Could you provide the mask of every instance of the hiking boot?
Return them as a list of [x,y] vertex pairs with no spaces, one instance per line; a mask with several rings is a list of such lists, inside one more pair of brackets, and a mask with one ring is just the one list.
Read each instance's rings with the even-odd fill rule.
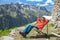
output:
[[18,32],[25,38],[26,38],[26,33],[22,32]]

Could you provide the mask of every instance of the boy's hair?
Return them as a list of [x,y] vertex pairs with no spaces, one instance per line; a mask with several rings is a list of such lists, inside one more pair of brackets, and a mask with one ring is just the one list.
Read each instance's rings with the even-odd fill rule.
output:
[[45,21],[45,17],[41,17],[44,19]]

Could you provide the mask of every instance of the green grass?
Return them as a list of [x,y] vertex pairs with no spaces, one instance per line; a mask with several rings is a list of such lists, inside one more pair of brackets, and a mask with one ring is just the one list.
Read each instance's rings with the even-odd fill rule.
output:
[[9,35],[9,34],[13,29],[17,29],[15,28],[10,28],[12,29],[3,30],[5,31],[1,30],[0,31],[0,38],[1,36],[5,36]]
[[54,27],[54,25],[55,24],[51,23],[50,22],[49,27]]
[[0,30],[0,36],[4,36],[8,35],[11,31],[10,29],[8,30],[3,30],[5,31]]

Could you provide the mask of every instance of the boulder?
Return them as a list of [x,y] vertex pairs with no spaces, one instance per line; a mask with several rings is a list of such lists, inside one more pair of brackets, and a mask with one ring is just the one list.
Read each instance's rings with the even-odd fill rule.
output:
[[14,38],[9,36],[2,36],[0,39],[1,40],[14,40]]

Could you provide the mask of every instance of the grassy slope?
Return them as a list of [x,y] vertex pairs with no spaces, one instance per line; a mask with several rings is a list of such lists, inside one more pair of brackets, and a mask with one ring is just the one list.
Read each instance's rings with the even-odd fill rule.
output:
[[[15,40],[47,40],[47,38],[41,38],[40,36],[39,38],[33,38],[33,37],[37,37],[37,35],[38,33],[34,29],[27,35],[28,38],[23,38],[23,37],[21,37],[21,35],[19,35],[18,33],[16,34]],[[51,31],[53,27],[53,24],[49,24],[48,28],[50,29],[48,30],[48,35],[50,35],[51,34]],[[50,37],[50,39],[48,39],[48,40],[56,40],[56,37]],[[44,29],[42,30],[44,33],[47,33],[47,31],[46,31],[46,27],[44,27]],[[34,36],[32,37],[32,36]],[[17,35],[18,34],[18,35]],[[43,35],[43,34],[42,34]]]
[[[32,36],[36,37],[36,36],[38,33],[34,30],[32,30],[27,36],[28,38],[25,38],[21,37],[21,35],[16,32],[15,39],[16,40],[48,40],[46,38],[30,38]],[[0,30],[0,36],[8,35],[11,31],[13,29],[8,29],[10,30],[3,30],[5,31]],[[49,28],[48,31],[48,35],[50,35],[52,30],[53,30],[53,26],[55,25],[49,24],[48,27]],[[42,31],[45,33],[47,33],[47,30],[45,26],[44,29]],[[50,39],[49,40],[56,40],[56,37],[50,37]],[[14,27],[14,29],[15,29],[15,28]]]

